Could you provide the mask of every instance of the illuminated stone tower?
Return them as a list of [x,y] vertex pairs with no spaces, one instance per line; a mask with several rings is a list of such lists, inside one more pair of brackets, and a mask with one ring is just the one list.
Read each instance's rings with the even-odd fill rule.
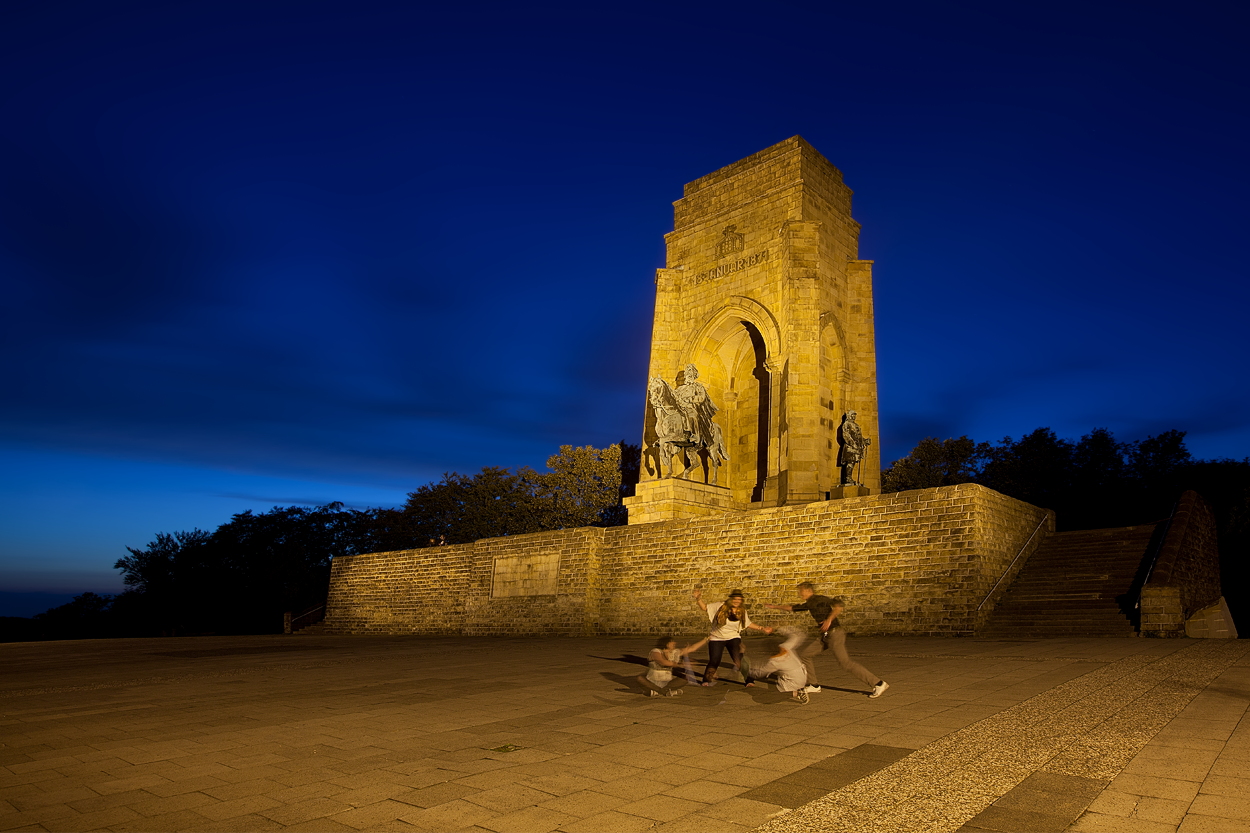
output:
[[[681,385],[688,365],[694,366],[709,398],[719,409],[715,416],[728,457],[718,468],[707,450],[690,449],[686,475],[670,478],[657,442],[657,412],[649,403],[644,424],[642,477],[635,497],[627,499],[631,524],[811,502],[878,491],[880,473],[871,262],[858,259],[858,224],[851,216],[851,193],[839,171],[807,142],[795,136],[688,184],[675,206],[674,230],[666,235],[667,267],[658,270],[649,377]],[[843,486],[839,460],[839,425],[846,412],[855,411],[864,436],[871,441],[853,475],[862,486]]]

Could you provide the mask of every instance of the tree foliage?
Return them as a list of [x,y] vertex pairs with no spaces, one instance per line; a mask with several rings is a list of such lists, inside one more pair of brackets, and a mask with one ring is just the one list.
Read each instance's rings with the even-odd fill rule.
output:
[[299,609],[325,597],[331,558],[361,552],[371,538],[362,520],[366,513],[343,509],[342,504],[334,503],[319,507],[277,507],[263,514],[245,510],[211,533],[196,529],[189,532],[161,533],[144,549],[128,548],[130,555],[115,562],[125,584],[140,595],[145,631],[157,633],[232,632],[272,631],[281,627],[282,612]]
[[920,441],[910,454],[883,471],[883,492],[974,482],[1035,505],[1054,509],[1059,530],[1107,528],[1154,522],[1169,516],[1183,490],[1194,489],[1212,506],[1218,527],[1224,590],[1236,620],[1250,615],[1250,598],[1243,599],[1241,588],[1250,586],[1250,459],[1195,460],[1184,444],[1185,432],[1170,430],[1138,441],[1120,442],[1107,429],[1097,428],[1076,441],[1058,438],[1051,429],[1040,428],[1016,440],[1008,437],[995,444],[977,443],[966,437],[941,441],[931,437]]
[[1108,429],[1098,428],[1076,441],[1060,438],[1050,428],[1038,428],[1017,440],[1007,437],[992,445],[963,437],[941,441],[935,438],[922,439],[908,456],[896,461],[883,472],[882,487],[885,492],[974,482],[1035,505],[1055,509],[1061,529],[1076,529],[1135,524],[1165,516],[1180,493],[1194,480],[1197,465],[1184,444],[1184,432],[1168,431],[1139,441],[1119,442]]
[[894,492],[914,489],[956,485],[975,481],[989,456],[990,446],[986,443],[976,443],[965,436],[941,441],[931,437],[923,439],[908,456],[897,461],[882,473],[882,488],[884,492]]
[[633,459],[636,473],[638,446],[615,444],[606,448],[561,446],[559,453],[547,459],[547,473],[524,467],[513,471],[488,466],[473,476],[452,472],[436,483],[427,484],[410,493],[405,506],[396,514],[383,513],[375,517],[378,540],[390,549],[465,543],[481,539],[572,527],[621,525],[626,520],[621,502],[624,469],[628,477],[627,459]]
[[5,624],[4,632],[18,634],[17,638],[75,638],[93,636],[266,632],[281,630],[283,612],[298,612],[326,599],[332,559],[345,555],[470,542],[478,539],[581,526],[623,524],[626,519],[620,499],[638,482],[639,447],[621,443],[605,448],[563,446],[547,460],[548,471],[487,467],[473,475],[451,473],[410,493],[403,507],[354,510],[335,502],[321,507],[279,506],[265,512],[244,511],[212,531],[196,530],[157,534],[144,548],[126,547],[128,554],[114,563],[128,589],[117,597],[88,593],[36,617]]
[[561,446],[559,453],[547,459],[548,474],[539,475],[537,497],[542,505],[540,525],[545,529],[575,528],[585,526],[608,526],[623,522],[612,510],[620,508],[622,446],[615,444],[607,448]]

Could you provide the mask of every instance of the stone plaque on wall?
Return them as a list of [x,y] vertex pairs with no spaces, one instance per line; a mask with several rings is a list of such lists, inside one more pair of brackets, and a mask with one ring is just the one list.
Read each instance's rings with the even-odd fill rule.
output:
[[495,557],[493,565],[492,598],[498,598],[556,594],[559,568],[559,553],[533,554]]

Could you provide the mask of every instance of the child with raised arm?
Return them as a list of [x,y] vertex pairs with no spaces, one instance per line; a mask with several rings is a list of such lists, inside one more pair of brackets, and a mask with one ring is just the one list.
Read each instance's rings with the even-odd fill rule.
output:
[[776,630],[787,637],[777,651],[764,663],[755,669],[756,676],[762,677],[771,672],[777,672],[777,687],[779,691],[790,692],[792,699],[802,704],[807,704],[810,698],[805,688],[807,684],[807,675],[804,663],[799,654],[800,648],[807,638],[800,627],[784,626]]
[[677,648],[677,640],[670,636],[662,636],[648,654],[648,671],[637,679],[647,689],[649,697],[664,696],[680,696],[683,689],[670,687],[673,677],[673,669],[686,668],[688,681],[693,682],[693,672],[686,657],[707,642],[706,638],[682,649]]
[[732,590],[725,602],[710,605],[703,601],[701,587],[691,592],[696,605],[708,614],[711,630],[707,639],[709,658],[705,671],[703,687],[715,685],[719,666],[724,652],[728,650],[735,669],[742,674],[745,686],[754,686],[752,675],[744,657],[741,637],[747,628],[771,634],[772,628],[758,626],[751,622],[744,604],[744,596],[741,590]]

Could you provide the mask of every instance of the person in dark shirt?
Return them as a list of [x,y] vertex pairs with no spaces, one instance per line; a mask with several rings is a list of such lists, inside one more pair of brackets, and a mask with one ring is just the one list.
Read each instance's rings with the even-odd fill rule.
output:
[[803,690],[809,693],[819,693],[821,689],[818,683],[814,661],[814,656],[832,647],[836,659],[844,670],[872,687],[871,698],[879,697],[889,686],[880,678],[849,658],[845,647],[846,635],[837,618],[844,609],[843,599],[816,594],[813,583],[803,582],[797,588],[802,602],[792,605],[781,605],[765,604],[767,608],[794,612],[805,611],[810,613],[820,633],[820,640],[811,640],[799,650],[799,656],[807,672],[807,687]]

